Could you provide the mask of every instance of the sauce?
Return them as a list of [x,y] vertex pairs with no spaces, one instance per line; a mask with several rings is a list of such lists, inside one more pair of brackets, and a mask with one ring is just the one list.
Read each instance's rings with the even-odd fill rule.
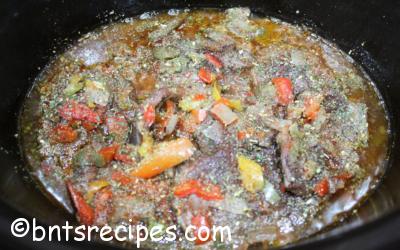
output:
[[282,246],[308,237],[338,222],[364,200],[384,172],[388,148],[388,122],[383,104],[372,82],[349,57],[326,41],[307,30],[273,19],[252,17],[247,9],[235,8],[224,11],[184,11],[143,15],[138,19],[132,18],[105,26],[84,36],[64,53],[56,57],[38,78],[26,100],[20,121],[22,147],[32,174],[48,197],[76,215],[80,223],[117,226],[127,223],[148,225],[161,224],[165,226],[177,224],[179,236],[190,224],[230,226],[233,242],[220,243],[207,240],[203,241],[147,242],[148,247],[194,248],[197,244],[212,249],[229,246],[237,248],[260,242],[269,246]]

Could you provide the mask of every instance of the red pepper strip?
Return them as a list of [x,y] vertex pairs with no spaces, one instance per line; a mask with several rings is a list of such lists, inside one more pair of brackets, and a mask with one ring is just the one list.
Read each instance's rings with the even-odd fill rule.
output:
[[199,69],[198,76],[201,80],[207,84],[209,84],[213,82],[214,78],[211,72],[207,69],[203,67]]
[[77,212],[78,218],[81,223],[85,225],[92,225],[94,221],[94,217],[95,218],[93,209],[87,203],[83,197],[80,192],[75,189],[70,181],[67,181],[66,184],[72,200],[77,210]]
[[196,192],[198,188],[198,182],[195,180],[189,180],[179,185],[175,188],[174,194],[179,197],[182,198],[186,197],[192,194],[196,193]]
[[78,135],[78,133],[73,129],[70,126],[66,125],[58,124],[52,131],[52,135],[55,141],[61,143],[69,143],[73,142],[77,139]]
[[[195,227],[194,232],[194,237],[196,237],[195,243],[196,245],[200,245],[205,243],[211,240],[212,237],[210,236],[212,235],[211,228],[211,223],[208,217],[201,215],[197,215],[191,218],[191,225]],[[203,229],[202,228],[201,232],[199,231],[201,227],[205,227],[208,228],[208,238],[207,235],[207,231]],[[204,240],[202,240],[198,237],[200,232],[201,234],[200,236],[203,238],[207,238]]]
[[285,105],[287,105],[293,101],[294,97],[293,92],[293,88],[291,80],[287,78],[280,77],[278,78],[274,78],[273,77],[272,82],[275,86],[277,92],[278,100],[279,104],[287,106]]
[[116,172],[113,172],[111,177],[112,179],[113,180],[118,182],[124,185],[126,185],[130,184],[133,180],[128,176],[123,173],[124,172],[118,171],[114,171]]
[[223,198],[220,187],[215,185],[207,185],[209,186],[199,188],[196,193],[196,195],[204,200],[210,201],[211,200],[222,200]]
[[219,69],[223,67],[223,65],[221,61],[215,56],[210,53],[205,53],[205,56],[208,61],[217,68]]
[[86,121],[98,124],[99,123],[101,123],[100,115],[85,105],[83,104],[78,103],[75,101],[67,101],[63,106],[58,109],[59,115],[64,119],[69,121],[71,120],[75,120]]
[[196,180],[189,180],[179,185],[175,188],[174,194],[178,197],[183,198],[193,194],[205,200],[222,200],[223,198],[220,188],[218,186],[212,185],[205,186]]
[[149,127],[153,124],[154,124],[156,116],[155,113],[155,109],[153,105],[148,105],[144,113],[144,118],[145,124]]
[[318,194],[321,197],[325,196],[329,191],[329,183],[327,179],[328,178],[324,178],[324,179],[320,181],[320,182],[316,184],[314,188],[314,192]]
[[86,121],[82,121],[82,127],[84,127],[87,131],[91,131],[95,129],[96,127],[97,126],[93,123]]
[[114,145],[106,147],[105,147],[101,149],[100,150],[98,153],[103,156],[103,157],[106,162],[107,163],[111,162],[114,158],[117,151],[119,147],[118,145]]

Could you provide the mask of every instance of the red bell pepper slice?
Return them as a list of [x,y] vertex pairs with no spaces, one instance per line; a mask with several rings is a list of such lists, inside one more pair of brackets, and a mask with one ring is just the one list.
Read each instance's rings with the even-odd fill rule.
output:
[[155,107],[152,105],[148,105],[144,113],[144,118],[145,124],[149,127],[153,124],[154,124],[156,116],[155,111]]
[[118,145],[110,145],[112,146],[105,147],[101,149],[100,149],[98,153],[103,156],[103,157],[106,162],[106,163],[110,163],[114,158],[117,151],[119,147]]
[[58,109],[59,115],[64,119],[69,121],[71,120],[75,120],[86,121],[98,124],[101,123],[101,119],[98,113],[94,111],[87,106],[83,104],[78,103],[75,101],[67,101],[63,106]]
[[[191,218],[191,225],[195,227],[194,232],[194,236],[196,237],[195,244],[198,245],[204,244],[212,239],[211,234],[212,236],[211,228],[211,224],[210,219],[206,216],[201,215],[197,215]],[[200,236],[207,239],[203,240],[198,237],[200,232],[200,231],[199,231],[201,227],[205,227],[208,228],[209,233],[207,238],[207,233],[205,230],[201,230],[201,235]]]
[[278,100],[279,104],[286,106],[292,102],[294,98],[293,92],[293,88],[291,80],[287,78],[281,77],[277,78],[273,78],[272,80],[272,84],[273,83],[277,92]]
[[78,218],[81,223],[85,225],[92,225],[94,221],[95,216],[94,211],[91,206],[87,203],[80,192],[75,189],[70,181],[67,181],[66,184],[72,200],[77,211]]
[[208,61],[217,68],[219,69],[223,67],[223,65],[221,61],[215,56],[210,53],[205,53],[205,56]]
[[69,143],[73,142],[77,139],[78,135],[78,134],[74,129],[67,125],[59,124],[52,130],[52,136],[56,142],[63,143]]
[[198,76],[204,83],[208,84],[212,83],[215,78],[211,72],[206,68],[202,67],[202,69],[201,67],[198,73]]
[[193,194],[199,197],[200,198],[208,201],[213,200],[222,200],[223,198],[220,187],[219,187],[215,185],[205,185],[196,180],[188,180],[183,183],[179,185],[175,188],[174,194],[178,197],[183,198]]

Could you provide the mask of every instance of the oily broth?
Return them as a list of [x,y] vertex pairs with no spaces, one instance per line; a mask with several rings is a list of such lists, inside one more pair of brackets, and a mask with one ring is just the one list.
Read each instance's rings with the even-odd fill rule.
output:
[[[329,206],[325,210],[321,211],[320,216],[311,222],[308,230],[299,235],[289,235],[287,239],[282,239],[283,242],[290,242],[298,240],[318,232],[327,226],[336,223],[354,209],[370,192],[376,186],[385,170],[388,153],[389,131],[387,114],[382,100],[373,83],[362,70],[358,70],[358,74],[363,76],[366,89],[348,93],[348,98],[356,102],[364,102],[368,108],[368,128],[369,134],[368,147],[360,150],[360,166],[367,174],[366,181],[360,183],[360,188],[355,188],[358,192],[353,193],[345,192],[339,192],[332,199]],[[310,36],[310,31],[275,20],[269,19],[255,18],[254,22],[269,31],[253,41],[254,50],[284,41],[296,44],[297,40],[303,40]],[[123,41],[136,54],[136,47],[150,45],[147,37],[148,31],[138,32],[135,26],[128,21],[108,25],[95,31],[87,36],[96,36],[100,39]],[[37,125],[38,119],[26,119],[34,114],[28,114],[23,111],[20,119],[21,133],[21,143],[33,172],[40,173],[40,164],[38,160],[32,161],[39,157],[32,146],[35,141],[31,139],[34,134],[33,128]],[[190,25],[177,28],[188,38],[193,38],[202,28],[211,26],[220,23],[225,15],[217,10],[209,11],[198,10],[190,14],[193,18],[193,23],[200,22],[205,25]],[[55,78],[59,71],[63,70],[62,58],[58,58],[43,74],[43,78],[38,78],[32,91],[45,91],[52,88],[52,84],[56,82]],[[32,97],[37,95],[30,94],[25,102],[25,107],[35,105]],[[176,17],[163,13],[157,18],[164,21]],[[50,183],[43,185],[47,192],[55,192],[47,189],[55,183]],[[139,20],[137,25],[146,24],[148,20]],[[68,202],[64,202],[63,207],[72,206]],[[42,186],[45,180],[39,178]],[[29,152],[25,151],[27,147],[31,148]],[[325,43],[321,38],[318,42]]]

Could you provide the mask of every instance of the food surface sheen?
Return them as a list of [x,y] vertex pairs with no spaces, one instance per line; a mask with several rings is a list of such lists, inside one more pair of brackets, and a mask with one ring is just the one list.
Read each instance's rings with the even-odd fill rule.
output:
[[230,226],[233,241],[224,243],[205,241],[147,242],[149,247],[187,249],[202,247],[211,249],[240,248],[259,241],[274,247],[294,242],[316,233],[335,222],[345,213],[351,211],[366,195],[381,174],[386,159],[388,128],[384,108],[371,82],[349,57],[332,45],[307,30],[274,19],[254,17],[247,8],[234,8],[225,10],[170,11],[166,13],[149,13],[105,26],[81,38],[77,43],[55,59],[43,72],[27,100],[21,119],[22,142],[33,174],[48,194],[70,211],[74,210],[80,223],[88,225],[147,225],[178,226],[178,234],[182,235],[186,227],[201,221],[207,226]]

